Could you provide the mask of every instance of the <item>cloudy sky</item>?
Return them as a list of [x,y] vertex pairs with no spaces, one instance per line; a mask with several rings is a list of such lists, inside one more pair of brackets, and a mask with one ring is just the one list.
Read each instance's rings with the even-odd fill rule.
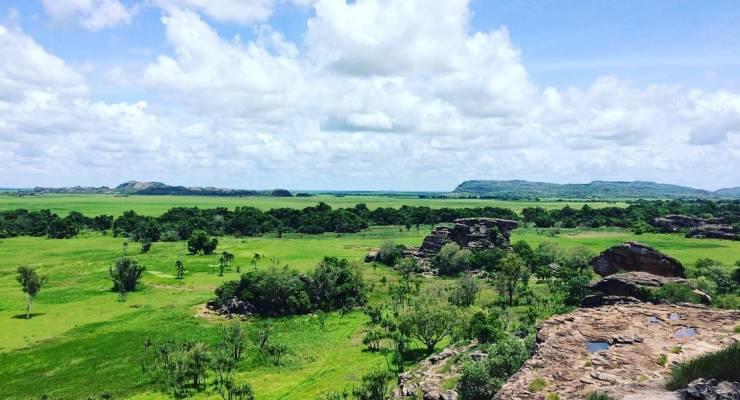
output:
[[445,190],[466,179],[520,179],[585,183],[592,180],[650,180],[712,189],[740,185],[740,7],[738,1],[632,1],[346,0],[0,0],[0,187],[114,185],[129,179],[240,188]]

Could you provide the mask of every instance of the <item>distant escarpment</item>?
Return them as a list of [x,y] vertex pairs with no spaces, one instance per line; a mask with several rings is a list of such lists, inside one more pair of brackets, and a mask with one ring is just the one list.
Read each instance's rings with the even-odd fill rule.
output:
[[226,189],[225,188],[172,186],[159,182],[151,182],[129,181],[119,185],[114,188],[110,188],[106,186],[96,187],[82,187],[78,186],[72,187],[51,188],[39,187],[34,188],[32,194],[102,194],[125,195],[187,195],[210,196],[260,196],[291,197],[294,195],[289,191],[284,189],[264,190]]
[[615,181],[595,181],[584,184],[563,184],[540,182],[533,182],[522,180],[472,180],[463,182],[454,189],[454,194],[474,196],[510,198],[549,198],[572,199],[604,199],[633,198],[654,199],[677,198],[740,198],[740,188],[730,188],[711,191],[676,185],[638,181],[627,182]]

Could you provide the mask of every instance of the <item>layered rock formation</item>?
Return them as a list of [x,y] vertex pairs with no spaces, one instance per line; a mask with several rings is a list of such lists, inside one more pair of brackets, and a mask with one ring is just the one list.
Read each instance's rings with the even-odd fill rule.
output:
[[[670,372],[670,366],[701,354],[719,350],[740,339],[740,334],[734,333],[733,328],[740,320],[740,311],[730,311],[684,306],[641,304],[632,304],[579,310],[544,321],[538,334],[536,351],[519,372],[510,378],[497,395],[495,399],[518,400],[544,399],[549,393],[557,393],[562,400],[584,398],[593,391],[608,393],[618,399],[643,399],[676,398],[664,389],[665,378]],[[548,386],[538,392],[533,392],[528,386],[536,378],[543,379]],[[657,360],[664,355],[667,361],[664,365],[660,365]]]
[[667,284],[676,284],[690,287],[701,301],[706,304],[711,303],[711,297],[704,293],[693,288],[687,279],[676,277],[665,277],[644,272],[632,271],[634,272],[621,273],[608,276],[601,280],[595,283],[590,285],[591,289],[601,293],[606,296],[632,297],[642,301],[651,301],[651,291],[655,290]]
[[492,218],[464,218],[455,220],[453,228],[445,227],[438,227],[429,235],[424,240],[417,254],[422,257],[429,257],[437,254],[444,245],[448,243],[457,243],[460,247],[475,250],[483,250],[493,248],[510,248],[510,232],[518,226],[517,221]]
[[639,271],[667,277],[685,277],[684,268],[680,262],[674,258],[666,255],[649,246],[634,242],[626,242],[626,243],[612,247],[604,251],[596,257],[591,262],[594,272],[602,276],[606,276],[625,271]]
[[653,219],[651,223],[659,232],[666,233],[672,233],[686,231],[686,237],[695,238],[710,238],[730,240],[740,240],[740,233],[736,232],[726,219],[722,218],[711,218],[705,219],[691,216],[681,215],[666,215],[668,216]]

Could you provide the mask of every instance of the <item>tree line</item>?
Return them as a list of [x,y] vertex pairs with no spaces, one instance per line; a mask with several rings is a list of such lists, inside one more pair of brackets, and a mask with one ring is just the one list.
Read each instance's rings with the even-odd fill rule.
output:
[[380,207],[372,210],[362,203],[350,208],[334,209],[324,202],[303,209],[275,208],[265,211],[252,207],[238,207],[233,210],[223,207],[205,209],[194,207],[175,207],[156,217],[140,215],[130,210],[115,218],[109,215],[89,217],[73,210],[64,218],[47,210],[33,211],[19,209],[0,212],[0,238],[20,236],[45,236],[49,238],[72,238],[85,229],[103,232],[111,231],[116,236],[127,237],[133,241],[146,242],[186,240],[197,230],[215,236],[226,235],[249,236],[274,233],[280,237],[283,233],[292,232],[308,234],[335,233],[356,233],[370,226],[399,225],[410,229],[422,225],[452,222],[456,219],[470,217],[490,217],[516,220],[542,228],[557,227],[613,227],[634,228],[655,218],[673,214],[683,214],[707,218],[722,217],[730,224],[740,224],[740,200],[652,200],[639,200],[630,203],[627,207],[615,207],[593,208],[587,204],[577,209],[568,205],[558,209],[545,209],[541,207],[525,207],[520,215],[509,209],[497,207],[453,208],[433,208],[425,206]]

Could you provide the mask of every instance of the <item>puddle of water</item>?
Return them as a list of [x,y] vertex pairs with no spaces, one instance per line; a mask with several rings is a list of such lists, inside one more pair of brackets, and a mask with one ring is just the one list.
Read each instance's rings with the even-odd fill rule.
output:
[[683,327],[676,331],[674,334],[675,337],[692,337],[696,335],[696,329],[692,327]]
[[679,314],[672,312],[669,317],[669,319],[673,321],[681,319],[680,318]]
[[594,353],[608,350],[609,349],[609,345],[607,342],[603,341],[591,341],[586,343],[586,346],[589,353]]
[[655,316],[652,316],[648,318],[648,322],[651,323],[659,323],[661,322],[660,319]]

